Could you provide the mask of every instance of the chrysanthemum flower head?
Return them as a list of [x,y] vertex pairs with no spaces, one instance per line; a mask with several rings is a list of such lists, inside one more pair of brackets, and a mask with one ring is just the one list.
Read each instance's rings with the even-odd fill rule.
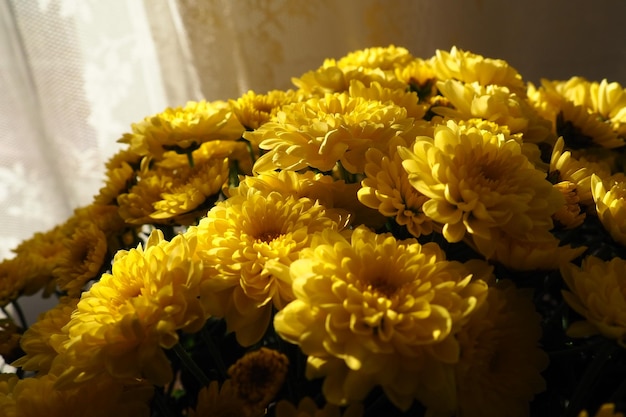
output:
[[359,199],[364,205],[377,210],[385,216],[394,218],[397,223],[406,227],[413,236],[417,237],[430,234],[433,230],[433,221],[423,213],[423,204],[429,199],[410,185],[407,172],[402,168],[402,159],[398,153],[394,152],[389,156],[377,149],[371,148],[366,154],[365,177],[358,192]]
[[267,171],[257,175],[242,177],[239,186],[227,189],[227,194],[231,196],[238,195],[247,195],[251,189],[265,195],[275,191],[285,195],[292,195],[298,198],[305,197],[318,202],[327,209],[332,209],[337,215],[343,211],[343,217],[353,225],[364,224],[373,228],[381,226],[386,219],[375,210],[360,203],[357,197],[357,193],[360,187],[358,183],[347,183],[343,180],[337,180],[333,176],[311,171],[298,172],[290,171]]
[[[503,135],[471,127],[464,128],[449,120],[446,125],[437,126],[433,138],[418,137],[412,151],[401,146],[398,151],[403,159],[403,166],[409,175],[409,183],[422,194],[430,199],[423,204],[423,212],[434,221],[443,225],[443,234],[449,242],[459,242],[468,233],[486,257],[491,257],[495,251],[500,233],[505,232],[513,237],[526,238],[540,230],[547,231],[552,227],[552,215],[563,203],[563,197],[546,178],[546,173],[536,169],[523,154],[520,144],[514,139],[505,139]],[[545,231],[541,236],[547,239]]]
[[272,90],[265,94],[258,94],[253,91],[249,91],[236,100],[230,100],[233,111],[240,123],[248,130],[256,129],[269,120],[281,106],[294,102],[303,100],[304,95],[298,92],[291,90],[284,91],[282,90]]
[[[135,186],[130,187],[127,193],[120,194],[117,199],[120,214],[127,223],[138,225],[155,223],[168,224],[175,222],[179,224],[188,224],[190,218],[194,220],[202,215],[206,208],[202,209],[204,203],[211,197],[219,193],[224,183],[228,180],[229,166],[229,157],[219,156],[210,150],[212,143],[206,147],[202,147],[192,154],[194,159],[194,167],[190,166],[185,157],[168,152],[161,161],[154,162],[148,158],[143,159]],[[242,145],[235,142],[230,142],[233,146]]]
[[509,65],[506,61],[499,59],[486,58],[478,54],[462,50],[453,46],[449,52],[441,50],[437,50],[435,56],[431,58],[432,64],[436,77],[441,80],[455,79],[465,83],[478,82],[480,85],[485,86],[493,84],[506,87],[521,97],[525,96],[526,87],[521,76],[516,69]]
[[510,129],[511,133],[522,133],[525,142],[536,143],[552,141],[551,122],[542,118],[535,111],[523,98],[513,93],[506,87],[494,85],[483,86],[476,82],[472,83],[465,83],[452,79],[444,81],[439,81],[436,86],[441,93],[454,107],[434,107],[433,112],[458,120],[465,120],[473,118],[480,118],[506,126]]
[[543,233],[549,238],[539,241],[532,239],[517,239],[503,233],[498,240],[498,244],[492,256],[492,260],[501,264],[515,271],[553,271],[570,262],[584,253],[587,248],[586,246],[572,247],[572,245],[562,245],[561,241],[551,234],[546,231]]
[[623,245],[626,245],[626,181],[622,179],[615,180],[609,179],[606,186],[599,176],[593,174],[591,180],[591,185],[593,197],[596,204],[596,209],[598,217],[604,227],[609,233],[613,239]]
[[85,223],[83,227],[79,228],[73,233],[71,237],[64,240],[64,244],[66,248],[65,256],[62,257],[53,271],[58,287],[72,297],[78,297],[83,288],[88,281],[99,278],[98,274],[103,264],[107,250],[107,239],[105,234],[93,223]]
[[530,402],[535,394],[545,390],[546,385],[541,373],[548,364],[548,356],[538,345],[541,334],[541,317],[535,310],[531,296],[527,291],[519,290],[509,281],[500,281],[496,286],[490,287],[487,299],[457,334],[461,350],[460,361],[455,366],[458,406],[458,415],[467,416],[501,416],[504,409],[509,416],[527,416]]
[[326,59],[320,68],[314,71],[309,71],[298,78],[292,78],[292,82],[302,91],[311,95],[323,95],[327,93],[337,93],[347,91],[352,81],[358,80],[369,86],[371,82],[376,82],[385,87],[396,89],[404,89],[406,85],[395,77],[395,69],[405,65],[413,59],[406,48],[391,45],[387,47],[368,48],[352,52],[338,60],[332,59]]
[[486,284],[481,281],[471,281],[471,276],[462,264],[446,261],[442,250],[434,242],[422,246],[414,240],[398,241],[389,234],[380,235],[358,226],[348,238],[337,232],[326,231],[316,238],[316,244],[302,252],[300,259],[291,264],[290,271],[295,299],[276,315],[274,322],[275,330],[286,340],[297,344],[308,357],[307,377],[324,377],[323,392],[329,403],[340,404],[362,399],[375,385],[379,385],[398,407],[407,409],[415,397],[418,378],[429,378],[418,373],[426,354],[432,360],[448,363],[457,362],[459,351],[454,339],[446,337],[458,329],[486,294]]
[[246,195],[237,195],[215,205],[197,227],[190,229],[198,238],[198,254],[212,274],[205,284],[211,291],[211,299],[208,305],[211,315],[225,318],[229,331],[235,332],[238,342],[244,346],[249,346],[261,339],[269,324],[272,309],[280,309],[293,299],[291,280],[277,277],[273,271],[286,268],[299,257],[299,252],[310,245],[313,234],[326,229],[340,229],[345,226],[343,212],[337,213],[327,209],[315,201],[308,198],[298,198],[292,195],[285,195],[275,191],[268,194],[257,192],[252,187]]
[[287,356],[277,350],[261,347],[259,350],[248,352],[227,370],[235,395],[244,402],[249,414],[262,414],[266,408],[280,390],[285,380],[289,364]]
[[386,148],[392,138],[413,128],[413,119],[408,117],[405,109],[390,102],[383,103],[377,100],[370,100],[360,97],[351,97],[346,93],[331,94],[283,107],[274,120],[265,124],[255,131],[244,134],[245,138],[258,143],[260,148],[268,151],[257,160],[254,167],[255,172],[271,171],[277,168],[296,171],[309,167],[326,172],[331,171],[339,161],[349,173],[362,173],[364,168],[364,153],[371,147]]
[[413,118],[418,123],[425,115],[427,108],[426,104],[420,103],[417,92],[406,91],[406,88],[398,89],[394,89],[387,87],[383,87],[379,82],[373,82],[368,86],[358,80],[354,80],[350,83],[349,92],[350,96],[355,97],[362,97],[370,100],[374,100],[382,102],[391,102],[407,110],[407,116]]
[[212,140],[235,140],[240,137],[244,130],[227,103],[219,101],[211,102],[204,101],[196,102],[190,101],[184,107],[168,108],[164,111],[132,125],[132,132],[124,135],[118,142],[128,144],[131,151],[141,156],[150,156],[158,160],[166,152],[172,150],[181,153],[188,153],[198,148],[202,143]]
[[25,256],[17,258],[7,259],[0,262],[0,306],[5,306],[18,297],[27,283],[24,269],[21,268],[21,264],[27,264],[25,257]]
[[608,338],[613,339],[626,348],[626,296],[624,292],[626,285],[626,276],[624,272],[626,265],[626,261],[620,258],[614,258],[609,261],[604,261],[592,255],[584,259],[580,267],[573,264],[564,265],[561,269],[561,273],[570,290],[564,291],[563,295],[568,304],[587,320],[573,323],[567,330],[568,335],[575,337],[585,337],[599,333]]
[[10,365],[16,367],[20,367],[26,371],[40,372],[41,374],[45,374],[50,370],[53,360],[57,356],[57,352],[51,343],[51,339],[61,336],[62,339],[65,339],[63,328],[69,321],[70,317],[76,306],[79,300],[78,298],[62,297],[57,305],[51,309],[41,314],[36,322],[28,327],[21,339],[20,345],[25,354]]
[[9,396],[13,401],[17,417],[36,417],[44,415],[52,417],[81,417],[87,415],[95,417],[108,417],[112,416],[127,417],[148,417],[150,413],[150,402],[155,389],[150,384],[139,382],[124,384],[109,377],[103,377],[70,389],[62,390],[56,389],[56,375],[47,374],[40,377],[22,379],[16,383]]
[[118,252],[115,257],[111,274],[106,274],[86,292],[82,296],[69,322],[62,331],[66,334],[55,347],[59,355],[59,361],[68,366],[59,377],[58,386],[69,386],[92,379],[100,374],[109,374],[117,378],[145,378],[156,384],[162,385],[170,381],[172,377],[170,365],[163,351],[174,346],[178,341],[177,330],[193,332],[198,331],[207,319],[202,281],[203,277],[202,265],[194,258],[195,244],[193,237],[176,236],[171,242],[164,240],[161,231],[156,231],[151,234],[144,250],[140,245],[137,249]]
[[341,68],[356,68],[360,67],[371,68],[378,68],[384,70],[390,70],[396,67],[404,65],[411,61],[413,58],[409,51],[405,48],[394,45],[390,45],[386,47],[377,47],[367,48],[351,52],[337,61],[337,65]]
[[432,64],[431,60],[424,60],[420,58],[415,58],[415,59],[403,66],[396,68],[395,73],[397,78],[409,86],[410,90],[416,92],[421,101],[426,101],[437,94],[437,90],[435,85],[437,80]]
[[570,151],[565,150],[563,137],[559,137],[556,142],[551,155],[548,177],[550,181],[556,184],[564,181],[575,184],[575,192],[581,206],[586,207],[593,204],[591,181],[592,170],[572,156]]
[[196,408],[188,410],[188,417],[257,417],[257,415],[249,415],[245,406],[245,402],[238,398],[232,388],[230,380],[226,380],[221,387],[217,381],[213,381],[207,386],[199,390]]
[[114,203],[119,195],[127,191],[133,180],[135,174],[135,170],[139,167],[141,156],[127,149],[123,149],[109,159],[105,165],[106,169],[105,174],[105,184],[94,197],[94,204],[110,204]]

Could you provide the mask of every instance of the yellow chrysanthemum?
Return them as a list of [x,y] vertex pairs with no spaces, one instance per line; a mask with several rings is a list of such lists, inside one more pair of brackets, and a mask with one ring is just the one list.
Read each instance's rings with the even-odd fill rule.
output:
[[359,80],[368,87],[372,82],[376,82],[385,87],[396,89],[404,89],[407,85],[395,77],[395,69],[410,63],[413,59],[407,49],[391,45],[387,47],[368,48],[352,52],[338,60],[332,59],[326,59],[320,68],[314,71],[309,71],[298,78],[292,78],[292,82],[306,94],[315,95],[323,95],[327,93],[337,93],[347,91],[353,80]]
[[232,388],[234,393],[245,405],[248,415],[262,414],[266,408],[280,390],[285,380],[289,364],[287,356],[277,350],[261,347],[260,349],[247,353],[228,369]]
[[605,182],[597,175],[593,174],[591,180],[591,187],[598,217],[604,227],[609,233],[613,239],[623,245],[626,245],[626,181],[624,178],[610,179]]
[[596,115],[592,114],[584,107],[580,105],[575,105],[571,102],[565,100],[560,107],[560,111],[557,115],[556,120],[556,132],[559,136],[563,136],[566,144],[570,148],[577,149],[596,146],[611,149],[618,148],[624,146],[626,142],[613,131],[612,126],[598,119]]
[[256,129],[268,121],[276,112],[281,106],[298,101],[302,101],[305,97],[302,93],[291,90],[284,91],[282,90],[273,90],[265,94],[258,94],[252,91],[249,91],[238,99],[230,101],[233,111],[240,123],[248,130]]
[[554,185],[563,195],[565,202],[564,206],[562,207],[553,214],[553,218],[558,226],[567,229],[572,229],[582,225],[587,214],[582,210],[577,191],[578,188],[576,184],[568,181],[562,181]]
[[62,240],[68,236],[62,224],[48,231],[41,233],[36,233],[29,239],[22,242],[14,251],[17,255],[14,262],[20,265],[20,273],[23,277],[23,293],[29,295],[35,294],[44,288],[44,295],[49,296],[54,289],[55,285],[53,278],[53,270],[57,266],[58,262],[65,254],[65,247]]
[[416,237],[429,234],[434,230],[432,220],[425,215],[422,208],[428,198],[412,187],[409,182],[407,172],[403,169],[401,156],[394,152],[390,157],[376,149],[371,149],[366,152],[365,179],[361,182],[362,186],[358,193],[359,200],[366,206],[376,209],[386,217],[393,217],[399,225],[407,226],[410,233]]
[[305,397],[299,402],[297,407],[288,401],[282,400],[277,403],[275,413],[276,417],[362,417],[365,408],[360,404],[356,403],[350,405],[342,412],[339,407],[331,404],[325,404],[322,408],[318,408],[317,404],[309,397]]
[[207,386],[202,388],[198,394],[197,404],[195,409],[188,409],[188,417],[261,417],[258,415],[250,415],[247,410],[243,401],[237,397],[232,389],[230,380],[226,380],[220,387],[217,381],[213,381]]
[[624,272],[626,268],[626,260],[619,258],[614,258],[609,261],[605,261],[591,255],[583,260],[581,267],[571,264],[564,265],[561,269],[561,273],[570,291],[564,291],[563,295],[570,307],[583,316],[587,320],[573,323],[566,331],[572,337],[585,337],[599,333],[608,338],[616,340],[620,344],[626,348],[626,295],[624,291],[626,284],[626,276]]
[[606,121],[610,123],[614,132],[622,138],[626,138],[626,89],[616,82],[609,83],[605,78],[600,82],[592,82],[589,84],[590,104],[591,109],[602,117]]
[[[604,403],[600,407],[594,415],[594,417],[624,417],[624,414],[615,410],[615,404],[611,403]],[[584,410],[579,413],[578,417],[589,417],[587,410]]]
[[128,144],[131,151],[141,156],[149,156],[159,160],[166,151],[173,150],[179,153],[190,153],[199,147],[202,143],[213,140],[235,140],[241,137],[244,128],[234,115],[230,106],[226,103],[221,101],[209,102],[204,101],[196,102],[190,101],[184,107],[168,108],[161,113],[146,118],[141,122],[132,125],[132,133],[124,134],[118,142]]
[[548,363],[548,356],[538,346],[541,333],[541,317],[535,310],[531,296],[527,291],[519,290],[509,281],[500,281],[496,287],[491,287],[486,301],[470,318],[457,335],[461,350],[460,360],[455,368],[458,404],[458,415],[466,417],[499,417],[503,415],[514,417],[529,416],[529,403],[535,394],[545,390],[546,385],[541,375]]
[[438,79],[442,80],[455,79],[465,83],[471,83],[476,82],[483,86],[491,85],[492,84],[509,88],[514,93],[521,97],[525,97],[526,87],[521,76],[516,69],[510,66],[506,61],[499,59],[486,58],[480,55],[452,47],[450,51],[437,50],[435,56],[431,58],[431,64]]
[[551,215],[563,205],[563,197],[546,178],[546,174],[533,166],[523,154],[520,144],[513,139],[506,140],[504,136],[472,127],[464,128],[449,120],[447,125],[437,126],[433,138],[418,137],[411,151],[403,146],[398,149],[412,186],[430,199],[423,204],[423,212],[434,221],[443,225],[443,234],[449,242],[458,242],[468,234],[486,257],[493,255],[502,232],[516,238],[546,240],[550,238],[548,231],[552,226]]
[[278,168],[295,171],[310,167],[323,171],[331,171],[339,161],[349,173],[363,173],[365,163],[364,154],[371,147],[386,149],[390,140],[394,137],[413,129],[413,119],[407,117],[405,109],[389,102],[384,103],[359,97],[354,98],[345,93],[328,95],[283,107],[278,113],[274,121],[269,122],[253,132],[246,132],[244,138],[261,143],[260,148],[268,151],[256,161],[254,168],[255,172],[271,171]]
[[[369,100],[373,100],[383,102],[390,102],[407,110],[407,116],[419,121],[426,115],[427,106],[419,102],[419,98],[416,92],[407,91],[406,88],[396,89],[385,87],[376,82],[372,82],[368,87],[360,81],[354,80],[350,84],[349,93],[351,97],[361,97]],[[423,122],[425,127],[429,123]]]
[[352,225],[364,224],[375,229],[385,223],[385,218],[376,211],[360,203],[357,197],[357,193],[360,187],[359,183],[347,183],[342,180],[336,180],[332,176],[310,171],[301,172],[285,171],[268,171],[254,176],[247,176],[241,179],[239,186],[228,190],[229,196],[240,195],[248,195],[250,188],[265,195],[275,191],[285,195],[292,195],[298,198],[305,197],[315,200],[328,209],[334,209],[338,212],[344,209],[346,218],[349,218]]
[[128,223],[138,225],[156,223],[163,223],[168,224],[174,222],[185,224],[189,222],[186,218],[200,217],[207,208],[202,205],[210,197],[219,193],[224,183],[228,180],[229,168],[229,158],[200,158],[197,153],[193,167],[175,155],[170,155],[174,162],[166,159],[151,166],[151,160],[147,158],[142,161],[142,165],[137,184],[130,188],[129,192],[120,195],[117,200],[119,205],[119,213]]
[[16,405],[12,393],[16,385],[20,380],[14,373],[0,373],[0,415],[7,417],[22,417],[17,414]]
[[548,176],[549,180],[555,184],[564,181],[575,184],[576,187],[575,192],[579,200],[579,204],[585,207],[593,204],[593,199],[591,185],[591,176],[593,172],[584,164],[572,156],[570,151],[565,151],[564,147],[565,143],[562,137],[559,136],[552,151]]
[[16,258],[6,259],[0,262],[0,306],[4,307],[16,299],[21,293],[27,282],[26,277],[25,270],[20,267],[28,263],[24,256]]
[[404,66],[396,67],[395,74],[398,79],[408,85],[411,90],[417,93],[421,101],[426,101],[437,94],[436,83],[437,80],[435,74],[432,64],[430,60],[426,61],[420,58],[416,58]]
[[446,337],[458,330],[486,294],[487,285],[482,281],[471,281],[471,275],[462,264],[446,261],[443,251],[434,243],[420,245],[416,240],[398,241],[389,234],[378,235],[362,226],[353,230],[349,240],[340,233],[328,230],[317,236],[314,245],[301,253],[300,259],[291,264],[290,272],[296,299],[275,315],[274,326],[280,337],[299,346],[307,356],[307,378],[324,377],[323,392],[328,402],[339,405],[363,399],[374,386],[379,385],[397,407],[407,409],[417,394],[420,379],[430,377],[419,373],[424,361],[455,363],[458,359],[459,349],[454,338]]
[[500,263],[513,270],[520,271],[550,271],[558,269],[584,253],[587,247],[583,246],[579,247],[573,247],[570,245],[561,245],[561,241],[552,235],[548,240],[542,241],[538,241],[531,239],[516,239],[502,234],[492,256],[493,260]]
[[455,107],[434,107],[433,112],[458,120],[467,120],[473,118],[481,118],[508,127],[512,133],[522,133],[524,141],[534,143],[551,142],[551,124],[548,120],[541,118],[523,98],[513,93],[506,87],[494,85],[483,86],[477,82],[465,84],[453,79],[437,82],[437,87],[441,94]]
[[337,66],[341,68],[356,68],[360,67],[371,68],[378,68],[384,70],[391,70],[398,66],[404,65],[413,60],[412,56],[406,48],[393,45],[385,47],[377,47],[367,48],[351,52],[337,61]]
[[163,234],[158,230],[151,234],[145,247],[116,253],[111,274],[106,274],[86,292],[82,296],[67,326],[63,328],[64,335],[52,339],[53,346],[59,354],[58,361],[67,367],[59,377],[58,386],[71,386],[107,373],[117,378],[145,378],[155,384],[162,385],[172,380],[172,371],[162,348],[172,348],[178,341],[177,330],[193,332],[199,330],[207,319],[205,294],[202,288],[203,272],[201,263],[193,259],[196,243],[194,239],[178,235],[170,242],[163,240]]
[[198,226],[187,232],[196,235],[199,243],[198,254],[212,274],[205,284],[211,291],[208,307],[212,316],[225,318],[229,331],[235,332],[238,342],[244,346],[249,346],[259,341],[267,329],[273,309],[282,309],[293,297],[290,280],[276,277],[273,270],[286,268],[299,257],[299,252],[310,245],[313,234],[326,229],[340,229],[345,225],[337,223],[342,218],[309,198],[300,198],[275,192],[267,194],[257,193],[252,190],[246,195],[238,195],[216,204],[200,222]]
[[367,86],[374,82],[378,83],[383,86],[393,89],[401,89],[406,87],[406,84],[397,79],[393,71],[384,71],[378,68],[356,67],[339,68],[334,60],[326,60],[323,66],[314,71],[309,71],[305,73],[299,78],[292,78],[291,81],[305,95],[311,97],[347,92],[351,82],[357,80],[363,83]]
[[94,204],[110,204],[114,203],[119,195],[127,191],[134,178],[135,169],[138,169],[141,157],[128,149],[123,149],[110,158],[105,165],[106,169],[105,176],[105,184],[94,197]]
[[20,343],[21,347],[25,354],[10,365],[16,367],[21,367],[23,370],[37,372],[44,374],[48,372],[57,353],[50,341],[54,335],[64,335],[62,328],[69,322],[71,314],[74,311],[79,300],[78,298],[62,297],[57,305],[51,309],[41,314],[36,322],[30,325],[22,337]]
[[150,417],[150,401],[153,394],[153,387],[147,383],[136,383],[125,385],[109,378],[100,378],[72,389],[62,390],[56,389],[56,379],[54,375],[47,374],[37,378],[26,378],[18,381],[6,398],[11,402],[17,417],[38,417],[42,416],[57,417],[108,417],[112,416],[127,417]]
[[78,297],[83,288],[88,281],[98,278],[107,252],[107,239],[105,234],[93,223],[84,223],[84,226],[76,229],[72,236],[64,240],[64,244],[66,247],[66,253],[58,262],[53,271],[59,289],[66,292],[71,297]]

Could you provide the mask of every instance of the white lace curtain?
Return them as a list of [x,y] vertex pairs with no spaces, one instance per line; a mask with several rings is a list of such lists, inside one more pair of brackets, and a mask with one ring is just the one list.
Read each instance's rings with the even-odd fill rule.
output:
[[318,66],[325,57],[340,57],[355,49],[393,44],[407,47],[415,56],[430,57],[436,49],[449,49],[452,45],[488,56],[506,59],[528,80],[536,81],[542,76],[561,79],[580,74],[591,79],[606,78],[626,84],[626,0],[574,0],[509,2],[486,0],[221,0],[0,0],[0,225],[0,258],[10,256],[10,249],[35,232],[46,230],[67,218],[75,207],[89,203],[101,185],[104,163],[118,148],[116,141],[133,123],[170,106],[183,105],[187,100],[235,98],[250,89],[260,92],[275,88],[290,88],[290,78]]

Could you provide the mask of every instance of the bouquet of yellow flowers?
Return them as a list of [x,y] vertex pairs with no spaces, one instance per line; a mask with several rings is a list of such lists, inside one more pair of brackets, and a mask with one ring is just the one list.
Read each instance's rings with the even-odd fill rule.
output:
[[18,370],[0,377],[0,416],[217,416],[335,417],[388,416],[620,416],[626,405],[626,180],[624,173],[626,128],[626,90],[616,82],[592,82],[581,77],[530,84],[509,64],[455,48],[424,59],[414,57],[403,47],[389,46],[358,50],[293,79],[295,89],[246,94],[230,101],[192,102],[143,119],[118,141],[126,146],[106,163],[106,181],[89,206],[78,208],[66,222],[45,233],[38,233],[14,249],[15,256],[0,263],[0,303],[19,310],[19,297],[40,292],[59,301],[30,325],[10,316],[2,320],[0,354]]

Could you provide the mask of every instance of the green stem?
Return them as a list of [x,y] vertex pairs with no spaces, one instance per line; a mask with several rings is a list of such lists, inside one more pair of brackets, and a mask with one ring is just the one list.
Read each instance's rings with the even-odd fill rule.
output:
[[192,168],[194,168],[195,165],[193,156],[192,152],[188,152],[186,153],[189,165]]
[[611,354],[614,350],[615,346],[612,340],[606,340],[599,348],[596,352],[595,356],[591,362],[587,367],[571,398],[571,401],[568,405],[566,410],[565,417],[573,417],[577,416],[586,400],[592,391],[592,386],[600,374]]
[[210,380],[202,370],[179,342],[173,348],[173,350],[179,358],[185,367],[196,379],[202,386],[207,386],[210,384]]
[[172,411],[165,402],[163,396],[163,394],[161,390],[155,390],[154,401],[154,402],[156,406],[159,411],[159,415],[163,417],[176,417]]
[[201,336],[203,340],[206,344],[209,351],[209,353],[214,360],[217,369],[222,379],[228,379],[228,373],[222,357],[221,352],[218,347],[213,340],[209,331],[206,328],[201,331]]

